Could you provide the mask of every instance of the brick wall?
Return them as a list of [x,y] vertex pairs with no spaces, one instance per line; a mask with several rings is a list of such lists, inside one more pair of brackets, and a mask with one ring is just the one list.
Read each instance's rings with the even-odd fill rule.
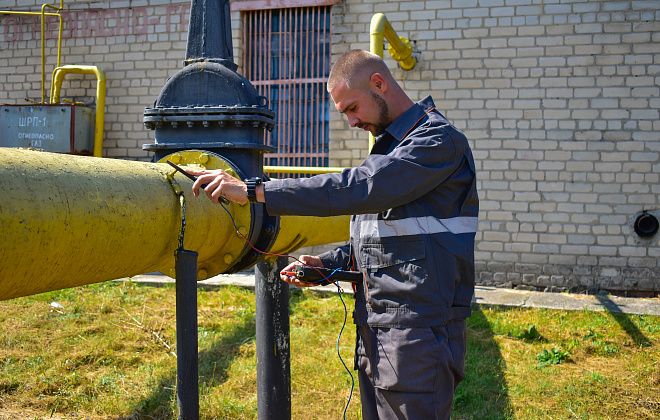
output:
[[[369,48],[368,24],[375,12],[384,12],[399,35],[409,38],[418,52],[419,64],[411,72],[394,71],[413,100],[432,94],[439,109],[469,136],[478,169],[481,209],[476,255],[479,284],[547,290],[660,290],[660,252],[658,236],[646,241],[632,231],[632,222],[641,211],[660,209],[660,1],[431,0],[398,2],[349,1],[335,8],[333,51],[337,55],[351,48]],[[333,117],[333,138],[340,138],[341,164],[358,163],[365,153],[363,134],[350,131],[336,113]],[[397,65],[389,59],[391,69]]]
[[[62,14],[65,25],[62,47],[62,65],[79,64],[96,65],[105,72],[107,79],[104,148],[103,156],[132,159],[149,160],[151,155],[142,149],[142,144],[153,143],[153,132],[145,129],[142,123],[144,107],[152,105],[168,77],[181,67],[185,54],[190,3],[163,1],[114,1],[110,2],[65,2],[65,8]],[[0,16],[0,102],[26,104],[25,98],[41,101],[41,59],[40,16]],[[94,103],[96,88],[95,76],[69,75],[62,86],[62,97],[88,104]],[[46,37],[46,92],[50,92],[51,75],[56,63],[58,18],[49,18]],[[1,9],[40,11],[41,1],[18,0]]]
[[[394,74],[415,101],[432,94],[439,109],[469,136],[478,170],[481,210],[476,256],[479,284],[553,290],[613,290],[660,291],[660,251],[658,235],[646,240],[633,233],[632,224],[639,212],[660,210],[660,5],[659,1],[537,0],[460,0],[396,1],[347,0],[333,8],[333,53],[335,57],[351,48],[369,48],[369,23],[374,13],[385,13],[395,30],[412,41],[419,62],[411,72],[402,71],[387,57]],[[68,22],[76,22],[76,29],[64,33],[63,64],[95,64],[104,70],[108,78],[104,156],[146,160],[151,158],[140,145],[153,142],[153,134],[141,124],[143,108],[151,105],[168,77],[180,68],[184,55],[189,2],[158,0],[65,3]],[[0,16],[0,103],[23,103],[25,97],[40,99],[40,53],[36,20]],[[357,165],[366,155],[367,139],[362,131],[350,129],[340,114],[331,113],[331,166]],[[69,76],[63,88],[63,96],[88,103],[95,95],[95,80],[89,76]],[[0,9],[39,11],[40,3],[24,0],[0,0]],[[240,64],[240,14],[232,13],[235,61]],[[49,25],[48,45],[47,90],[54,65],[55,42]]]

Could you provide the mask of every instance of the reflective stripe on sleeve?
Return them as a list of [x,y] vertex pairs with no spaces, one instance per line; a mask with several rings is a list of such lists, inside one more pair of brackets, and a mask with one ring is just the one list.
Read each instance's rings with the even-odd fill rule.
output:
[[361,230],[360,234],[361,238],[378,237],[382,238],[385,237],[430,234],[443,233],[447,232],[452,234],[475,233],[478,225],[478,217],[459,217],[444,219],[440,219],[430,216],[393,220],[370,220],[362,221],[360,225]]

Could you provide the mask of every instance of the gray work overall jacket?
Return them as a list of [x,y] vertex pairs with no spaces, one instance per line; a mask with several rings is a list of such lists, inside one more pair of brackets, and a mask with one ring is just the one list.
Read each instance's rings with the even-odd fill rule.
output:
[[276,180],[265,183],[266,206],[270,215],[302,215],[325,216],[352,214],[350,244],[320,255],[325,267],[359,270],[364,276],[364,282],[356,287],[355,324],[376,327],[423,327],[443,324],[452,319],[463,319],[469,316],[474,286],[474,240],[477,227],[478,201],[474,161],[466,137],[436,110],[432,98],[428,97],[413,106],[391,124],[379,138],[370,154],[360,166],[335,174],[325,174],[303,179]]

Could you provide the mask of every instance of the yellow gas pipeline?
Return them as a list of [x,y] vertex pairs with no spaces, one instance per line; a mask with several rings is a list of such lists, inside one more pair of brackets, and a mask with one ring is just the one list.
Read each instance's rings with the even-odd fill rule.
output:
[[[410,71],[416,66],[416,58],[412,55],[413,49],[412,44],[407,38],[398,36],[396,32],[393,28],[384,14],[380,13],[376,13],[371,19],[370,28],[370,51],[384,59],[384,37],[388,40],[389,44],[388,49],[390,56],[398,62],[403,70]],[[375,138],[370,132],[369,136],[368,151],[372,149],[375,142]]]
[[382,57],[384,48],[382,39],[386,38],[390,43],[388,50],[393,59],[399,62],[403,70],[412,70],[415,66],[416,60],[412,54],[413,50],[412,45],[408,39],[404,37],[399,37],[390,24],[385,15],[381,13],[377,13],[372,18],[370,26],[370,51]]
[[[168,164],[150,163],[66,155],[35,151],[0,148],[0,300],[99,282],[156,271],[169,274],[174,265],[174,252],[177,248],[181,229],[181,210],[180,201],[171,181],[172,171]],[[198,252],[198,279],[204,279],[226,271],[246,246],[244,239],[237,234],[226,211],[203,196],[195,198],[190,191],[190,181],[178,174],[174,178],[184,191],[186,224],[184,245],[186,249]],[[304,222],[299,218],[293,223],[282,220],[283,232],[273,247],[280,251],[290,252],[303,245],[308,246],[346,240],[348,235],[348,217],[334,218],[309,218]],[[241,230],[250,231],[250,206],[231,203],[228,207]]]
[[[59,13],[63,8],[63,0],[60,0],[60,7],[48,4],[43,4],[41,8],[41,12],[31,12],[4,10],[0,11],[0,14],[31,15],[41,15],[41,31],[40,35],[41,43],[41,90],[42,94],[41,99],[41,103],[45,103],[46,96],[45,83],[45,34],[46,16],[59,17],[59,25],[57,51],[57,65],[59,68],[61,61],[62,40],[63,26],[63,22],[61,14]],[[46,7],[56,10],[56,13],[46,13],[45,11]]]
[[60,103],[60,99],[61,87],[65,76],[69,74],[94,74],[97,78],[95,125],[93,156],[98,157],[102,157],[103,147],[104,119],[105,113],[106,77],[104,71],[96,66],[77,65],[57,66],[53,72],[51,90],[50,103]]

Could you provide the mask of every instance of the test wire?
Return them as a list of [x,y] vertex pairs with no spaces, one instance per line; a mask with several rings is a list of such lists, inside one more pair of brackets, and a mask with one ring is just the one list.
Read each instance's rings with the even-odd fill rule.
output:
[[348,407],[352,398],[352,394],[354,389],[355,381],[353,376],[343,360],[340,353],[339,346],[340,339],[346,325],[347,317],[347,308],[342,296],[344,290],[337,284],[339,283],[329,279],[333,274],[337,272],[340,268],[335,269],[330,275],[326,276],[319,270],[315,267],[304,263],[294,256],[266,252],[258,249],[252,245],[252,244],[244,234],[240,232],[231,213],[220,200],[219,203],[229,216],[236,231],[247,243],[253,250],[264,255],[291,258],[303,265],[308,266],[316,270],[323,278],[323,280],[313,281],[308,283],[319,283],[325,280],[333,284],[337,287],[340,300],[344,308],[344,321],[337,339],[336,348],[338,356],[344,368],[351,378],[351,388],[348,400],[345,406],[343,417],[345,420]]
[[186,225],[186,209],[185,196],[182,188],[180,184],[174,179],[174,175],[176,171],[172,173],[168,173],[166,177],[170,183],[175,193],[179,198],[181,223],[179,239],[179,250],[183,250],[184,237]]
[[346,413],[351,400],[355,382],[352,374],[346,365],[341,356],[339,348],[339,344],[341,336],[346,325],[347,317],[347,308],[342,296],[341,288],[337,284],[338,290],[338,294],[342,303],[344,307],[344,320],[339,334],[337,339],[336,348],[338,356],[344,368],[351,378],[351,388],[348,400],[345,406],[343,416],[344,420],[346,419]]

